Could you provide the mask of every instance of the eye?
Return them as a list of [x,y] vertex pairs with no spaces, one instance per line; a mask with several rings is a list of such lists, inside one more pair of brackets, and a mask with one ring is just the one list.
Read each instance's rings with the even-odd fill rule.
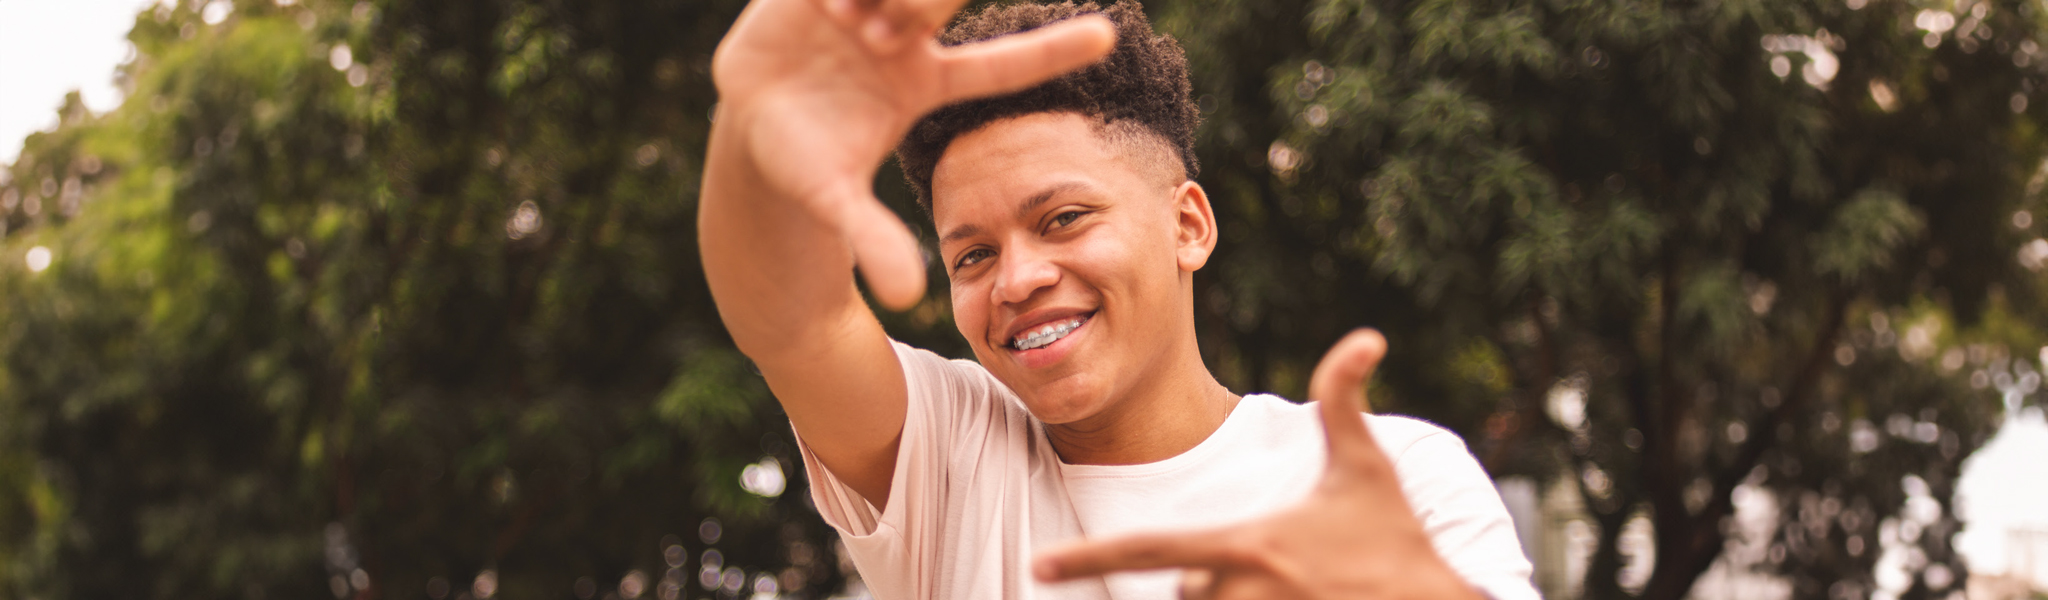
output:
[[955,269],[968,267],[978,263],[992,256],[992,252],[985,248],[975,248],[964,253],[959,257],[956,263]]
[[1063,227],[1069,225],[1084,214],[1080,211],[1069,211],[1056,216],[1052,221],[1058,226]]

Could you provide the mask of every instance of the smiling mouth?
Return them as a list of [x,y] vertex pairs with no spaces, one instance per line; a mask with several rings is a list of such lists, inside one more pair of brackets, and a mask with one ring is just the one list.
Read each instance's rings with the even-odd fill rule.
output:
[[1037,349],[1051,344],[1067,336],[1091,319],[1093,313],[1078,315],[1032,329],[1018,335],[1008,344],[1011,349],[1019,351]]

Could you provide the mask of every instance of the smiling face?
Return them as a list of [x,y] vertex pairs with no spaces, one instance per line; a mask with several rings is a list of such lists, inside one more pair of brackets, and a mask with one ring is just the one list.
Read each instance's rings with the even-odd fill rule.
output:
[[1053,425],[1080,423],[1114,411],[1121,399],[1172,389],[1190,364],[1203,375],[1193,330],[1192,277],[1214,247],[1214,217],[1200,187],[1186,180],[1179,159],[1163,144],[1074,113],[1037,113],[993,122],[954,139],[936,165],[932,178],[933,212],[950,278],[956,324],[984,367],[1017,392],[1038,419]]

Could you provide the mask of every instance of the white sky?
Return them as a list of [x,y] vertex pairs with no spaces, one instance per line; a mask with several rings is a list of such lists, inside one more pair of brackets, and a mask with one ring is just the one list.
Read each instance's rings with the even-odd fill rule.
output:
[[0,165],[13,163],[27,135],[52,128],[66,92],[80,90],[88,107],[99,113],[119,106],[122,94],[113,84],[114,70],[129,54],[126,36],[141,8],[154,5],[157,0],[0,0]]

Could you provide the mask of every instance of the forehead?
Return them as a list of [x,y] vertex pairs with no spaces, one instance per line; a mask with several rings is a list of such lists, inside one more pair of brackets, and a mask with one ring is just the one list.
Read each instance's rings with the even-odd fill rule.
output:
[[1106,189],[1120,188],[1142,179],[1128,157],[1103,135],[1098,120],[1075,113],[1036,113],[995,121],[953,139],[934,167],[931,188],[933,217],[943,232],[949,223],[965,219],[980,219],[988,210],[1010,209],[1049,188],[1078,185]]

